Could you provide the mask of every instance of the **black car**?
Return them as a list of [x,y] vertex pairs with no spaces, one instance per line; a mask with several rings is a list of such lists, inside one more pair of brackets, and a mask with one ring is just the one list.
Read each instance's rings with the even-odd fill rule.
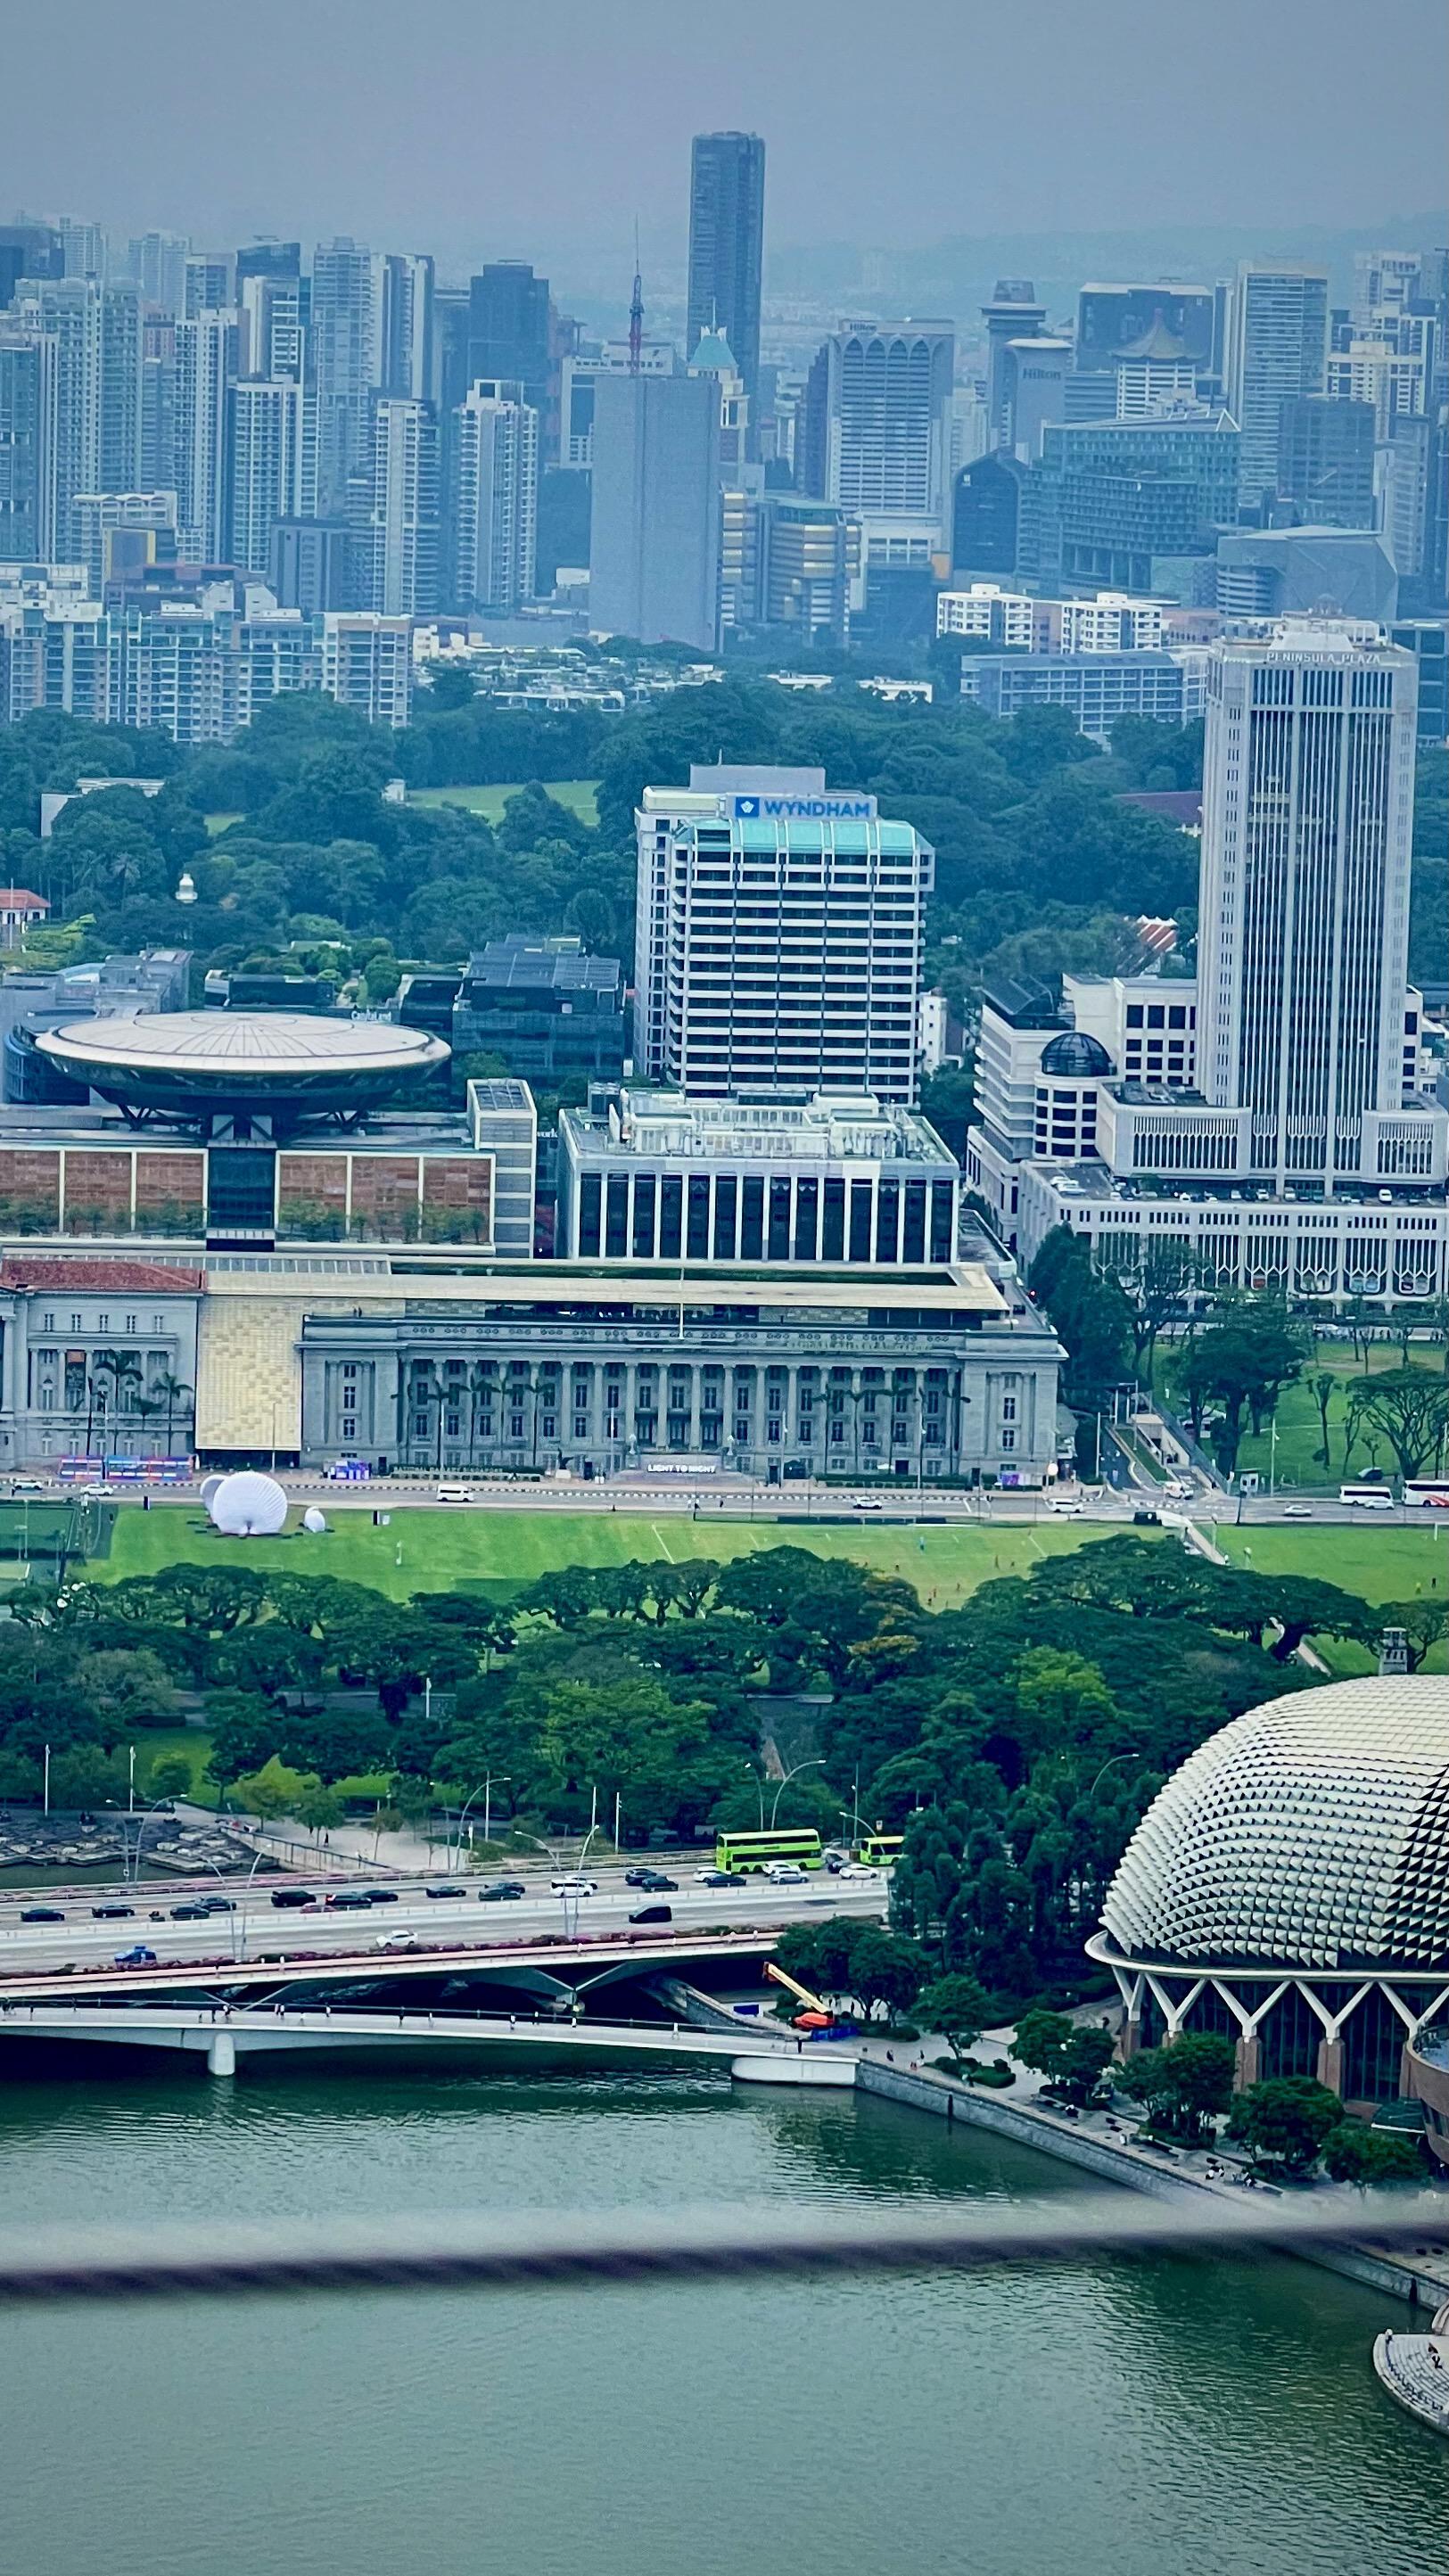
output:
[[362,1891],[342,1890],[329,1894],[325,1901],[327,1910],[369,1910],[373,1901],[371,1895]]
[[23,1909],[20,1918],[22,1922],[60,1923],[66,1920],[63,1911],[50,1907],[38,1906]]
[[427,1886],[424,1892],[426,1897],[433,1899],[451,1899],[460,1897],[466,1894],[465,1888],[459,1884],[447,1883]]
[[521,1899],[526,1892],[522,1883],[511,1881],[504,1881],[489,1885],[479,1891],[479,1900],[484,1902]]
[[399,1901],[399,1892],[391,1888],[375,1888],[365,1891],[368,1901],[373,1904],[384,1903],[391,1903]]
[[624,1882],[625,1886],[644,1888],[653,1883],[659,1874],[650,1867],[646,1865],[632,1867],[624,1872]]
[[129,1919],[134,1915],[135,1910],[131,1905],[110,1903],[94,1905],[90,1910],[94,1919],[110,1920]]
[[272,1891],[270,1900],[273,1907],[278,1909],[313,1907],[318,1901],[310,1890],[289,1887]]
[[640,1884],[647,1892],[658,1893],[677,1891],[679,1882],[667,1874],[659,1872],[649,1872]]
[[734,1887],[740,1883],[731,1873],[717,1870],[697,1873],[698,1883],[708,1887],[721,1888]]
[[672,1908],[667,1904],[648,1904],[632,1912],[628,1918],[631,1925],[663,1923],[672,1921]]
[[202,1897],[196,1900],[198,1908],[203,1914],[228,1913],[235,1911],[236,1907],[233,1901],[219,1895]]
[[169,1909],[173,1920],[208,1920],[211,1909],[202,1904],[190,1902],[176,1905]]

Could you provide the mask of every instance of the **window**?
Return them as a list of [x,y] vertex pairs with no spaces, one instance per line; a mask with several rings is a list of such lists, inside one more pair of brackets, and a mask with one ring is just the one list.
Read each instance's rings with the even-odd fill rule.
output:
[[[42,1329],[48,1332],[55,1331],[54,1311],[46,1311],[42,1318]],[[156,1327],[159,1329],[159,1319]]]
[[428,1427],[428,1417],[426,1412],[416,1412],[413,1418],[413,1432],[416,1439],[426,1438]]
[[557,1438],[557,1416],[551,1413],[543,1415],[541,1423],[541,1435],[543,1439],[551,1441]]
[[587,1440],[589,1427],[587,1413],[576,1413],[573,1422],[573,1436],[576,1442],[582,1442]]
[[133,1313],[128,1313],[124,1319],[124,1329],[127,1334],[135,1334],[138,1328],[137,1316]]
[[524,1429],[524,1418],[521,1410],[510,1413],[510,1428],[509,1435],[511,1439],[518,1440],[523,1437]]
[[357,1417],[353,1415],[343,1415],[341,1423],[341,1435],[344,1441],[351,1442],[357,1438]]
[[1003,1452],[1014,1452],[1016,1435],[1013,1428],[1005,1428],[1000,1435],[1000,1447]]
[[1003,1421],[1015,1421],[1017,1413],[1017,1399],[1013,1396],[1007,1396],[1002,1399],[1001,1412]]
[[96,1330],[102,1334],[107,1334],[111,1330],[109,1312],[102,1312],[97,1314],[96,1323]]
[[461,1417],[457,1411],[449,1411],[445,1416],[445,1432],[447,1437],[455,1439],[460,1436],[461,1426]]

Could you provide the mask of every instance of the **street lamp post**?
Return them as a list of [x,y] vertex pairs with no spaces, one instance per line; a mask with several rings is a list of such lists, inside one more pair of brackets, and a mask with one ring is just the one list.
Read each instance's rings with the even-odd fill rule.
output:
[[795,1764],[785,1772],[777,1785],[772,1803],[770,1822],[770,1830],[774,1831],[780,1796],[785,1786],[799,1771],[809,1767],[823,1767],[824,1757],[811,1757]]

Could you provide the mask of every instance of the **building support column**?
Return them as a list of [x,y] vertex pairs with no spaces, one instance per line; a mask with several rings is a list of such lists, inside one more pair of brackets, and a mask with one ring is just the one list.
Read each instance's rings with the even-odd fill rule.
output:
[[213,2077],[224,2078],[234,2077],[236,2070],[236,2049],[234,2036],[230,2029],[222,2028],[212,2032],[208,2045],[207,2058],[208,2071]]
[[1342,2038],[1325,2038],[1319,2042],[1317,2061],[1317,2081],[1342,2099],[1344,2045]]
[[1250,2033],[1245,2033],[1235,2044],[1235,2065],[1234,2090],[1243,2090],[1258,2081],[1261,2055],[1261,2042],[1259,2032],[1255,2029]]

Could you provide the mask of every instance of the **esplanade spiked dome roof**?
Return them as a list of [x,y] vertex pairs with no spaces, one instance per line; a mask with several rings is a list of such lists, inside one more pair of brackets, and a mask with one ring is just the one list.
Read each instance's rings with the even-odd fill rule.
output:
[[421,1030],[385,1022],[278,1013],[192,1011],[84,1018],[37,1037],[36,1045],[74,1079],[123,1104],[182,1112],[238,1105],[258,1110],[285,1103],[320,1111],[363,1109],[391,1096],[449,1057],[447,1044]]
[[1449,1677],[1421,1675],[1345,1681],[1275,1698],[1233,1720],[1199,1747],[1160,1791],[1129,1843],[1108,1890],[1102,1914],[1110,1949],[1131,1961],[1281,1970],[1436,1967],[1449,1960]]

